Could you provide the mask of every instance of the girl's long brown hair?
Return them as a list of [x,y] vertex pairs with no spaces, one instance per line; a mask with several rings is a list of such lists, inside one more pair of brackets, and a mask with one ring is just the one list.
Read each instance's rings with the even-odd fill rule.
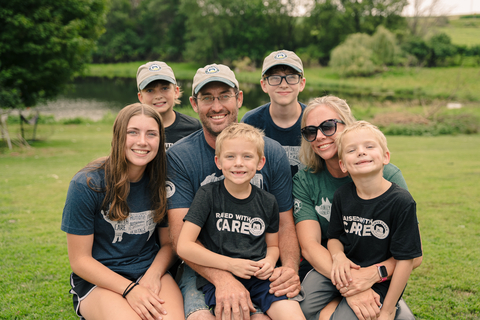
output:
[[105,197],[102,204],[102,208],[104,212],[108,212],[108,218],[113,221],[120,221],[126,219],[129,215],[130,210],[127,201],[130,190],[130,182],[128,179],[128,165],[125,153],[126,139],[128,122],[133,116],[142,115],[153,118],[159,126],[160,140],[156,157],[149,163],[148,163],[144,173],[149,176],[149,187],[151,195],[152,209],[154,212],[154,222],[160,222],[165,216],[167,207],[166,188],[166,162],[164,129],[161,116],[154,108],[148,105],[139,103],[135,103],[127,106],[120,111],[115,120],[113,128],[113,134],[111,152],[108,157],[101,158],[93,162],[86,167],[91,171],[104,169],[105,173],[105,187],[95,186],[91,184],[91,179],[87,177],[87,182],[90,188],[99,192],[105,192]]

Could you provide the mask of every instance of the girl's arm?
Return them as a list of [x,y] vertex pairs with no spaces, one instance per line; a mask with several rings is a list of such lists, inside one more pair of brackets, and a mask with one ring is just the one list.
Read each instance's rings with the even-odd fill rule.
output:
[[[92,251],[94,238],[94,234],[88,235],[76,235],[67,233],[67,241],[69,261],[73,272],[83,279],[100,287],[104,288],[122,295],[126,289],[132,282],[108,268],[92,257]],[[150,290],[142,286],[135,286],[128,294],[126,298],[131,307],[142,317],[140,310],[147,309],[152,316],[158,319],[165,311],[162,305],[163,301],[155,294]]]
[[351,260],[347,258],[344,252],[344,247],[342,243],[337,239],[329,239],[327,244],[329,252],[331,253],[332,259],[331,281],[335,285],[339,284],[342,287],[347,286],[352,280],[351,271],[350,273],[351,268],[356,269],[361,267],[351,262]]
[[180,233],[177,245],[177,254],[183,259],[206,267],[215,268],[231,272],[241,278],[250,279],[261,266],[259,262],[245,259],[238,259],[232,258],[215,253],[209,250],[196,242],[201,229],[199,226],[189,221],[185,221]]
[[169,231],[169,227],[163,227],[161,228],[157,228],[158,237],[160,242],[160,249],[151,265],[147,271],[139,282],[142,285],[152,290],[156,294],[160,293],[161,285],[160,279],[174,263],[178,257],[174,252],[172,242],[170,238]]
[[408,260],[398,260],[396,264],[395,271],[391,279],[390,285],[381,310],[380,315],[378,319],[394,319],[395,315],[396,308],[396,304],[400,297],[407,283],[409,277],[413,269],[414,264],[413,259]]
[[254,276],[262,280],[268,279],[272,275],[277,261],[279,257],[278,238],[278,233],[266,233],[266,238],[265,238],[267,246],[267,252],[265,258],[257,262],[262,263],[261,269],[256,272]]

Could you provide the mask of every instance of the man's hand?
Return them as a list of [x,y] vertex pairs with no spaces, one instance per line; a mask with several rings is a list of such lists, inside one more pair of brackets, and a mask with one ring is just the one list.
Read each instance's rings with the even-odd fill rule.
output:
[[250,320],[250,312],[255,312],[256,310],[251,301],[249,291],[237,280],[232,277],[229,281],[223,282],[219,287],[218,283],[215,287],[216,305],[215,309],[216,319],[221,320],[222,318],[222,313],[225,319],[231,319],[233,315],[234,320]]
[[380,296],[371,289],[369,289],[351,297],[347,297],[346,300],[351,309],[355,312],[356,315],[359,320],[372,320],[377,319],[380,313]]
[[273,273],[269,280],[271,281],[270,288],[269,292],[277,296],[287,295],[288,298],[292,298],[299,294],[301,289],[301,285],[300,280],[298,275],[292,268],[284,267],[275,268]]

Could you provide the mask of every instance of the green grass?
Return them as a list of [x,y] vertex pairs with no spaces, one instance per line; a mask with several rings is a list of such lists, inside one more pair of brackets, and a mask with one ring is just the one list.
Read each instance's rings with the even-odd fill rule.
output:
[[475,18],[462,18],[457,16],[455,17],[449,17],[449,23],[445,26],[438,29],[440,32],[444,32],[451,37],[453,43],[459,45],[465,45],[469,46],[480,45],[480,15]]
[[[68,278],[70,271],[67,255],[65,234],[60,230],[61,216],[69,181],[76,172],[88,162],[109,152],[111,135],[111,123],[86,123],[78,125],[47,125],[51,135],[47,141],[35,142],[30,149],[16,149],[10,152],[3,143],[0,147],[0,255],[2,259],[0,266],[0,319],[76,319],[71,304]],[[401,168],[411,192],[417,203],[424,251],[424,262],[412,275],[405,293],[405,299],[418,319],[480,319],[480,201],[480,147],[480,135],[434,137],[388,137],[389,147],[392,153],[392,162]]]

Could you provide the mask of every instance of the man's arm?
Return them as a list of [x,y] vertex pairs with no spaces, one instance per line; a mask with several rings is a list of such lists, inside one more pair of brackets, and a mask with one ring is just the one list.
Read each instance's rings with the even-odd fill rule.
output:
[[270,293],[273,293],[277,296],[286,295],[290,298],[295,297],[300,292],[301,286],[300,280],[298,275],[298,271],[300,259],[300,250],[296,233],[292,209],[280,213],[279,234],[279,243],[280,259],[282,263],[281,267],[275,269],[273,274],[270,278]]

